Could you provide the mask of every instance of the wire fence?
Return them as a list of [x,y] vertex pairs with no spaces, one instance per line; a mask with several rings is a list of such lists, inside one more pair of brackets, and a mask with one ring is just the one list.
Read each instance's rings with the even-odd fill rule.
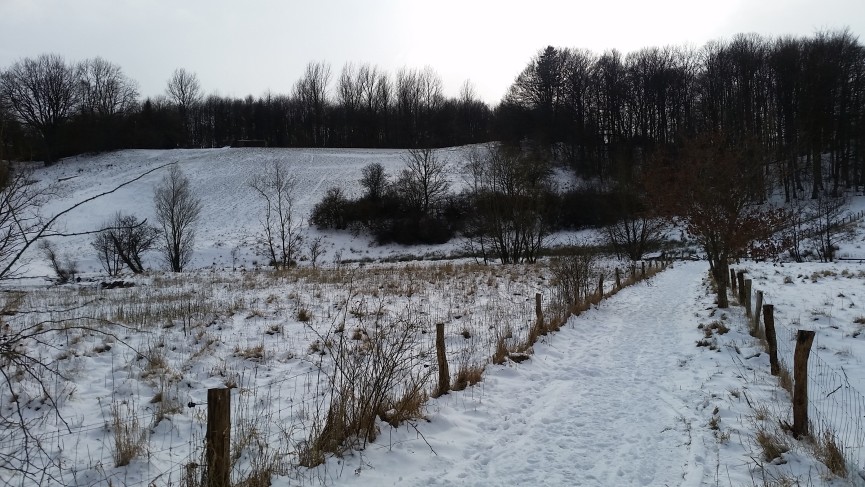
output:
[[[822,354],[816,340],[811,349],[807,369],[808,395],[808,429],[812,438],[817,441],[831,440],[837,446],[844,458],[848,480],[859,486],[865,486],[865,481],[859,473],[865,466],[865,396],[850,384],[846,373],[842,368],[831,365]],[[778,360],[782,369],[788,373],[793,370],[797,330],[789,325],[775,321]]]

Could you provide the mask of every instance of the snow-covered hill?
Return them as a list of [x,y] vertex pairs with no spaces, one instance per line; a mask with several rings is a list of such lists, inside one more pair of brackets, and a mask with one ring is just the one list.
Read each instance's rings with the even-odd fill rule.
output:
[[[230,267],[234,264],[252,267],[256,235],[260,234],[261,203],[248,185],[249,179],[274,161],[284,162],[297,180],[295,215],[305,220],[330,187],[341,187],[348,197],[360,196],[361,169],[369,163],[381,163],[392,177],[404,167],[405,150],[225,148],[206,150],[129,150],[65,159],[47,168],[35,168],[33,177],[45,183],[54,183],[60,193],[44,209],[45,214],[53,214],[77,202],[110,189],[160,165],[177,163],[189,179],[203,206],[191,267]],[[67,233],[93,231],[119,211],[153,221],[153,191],[168,168],[155,172],[119,190],[80,207],[63,219],[58,228]],[[457,244],[406,249],[398,246],[376,247],[364,236],[356,237],[346,232],[330,232],[327,237],[330,258],[339,251],[344,259],[376,258],[406,254],[450,253]],[[56,239],[58,251],[76,256],[83,272],[99,272],[100,266],[89,246],[90,236]],[[452,189],[457,192],[463,183],[460,174],[464,148],[441,149],[436,154],[450,164]],[[46,275],[49,271],[36,252],[32,252],[28,275]],[[158,256],[152,253],[146,263],[154,269],[161,266]],[[314,228],[305,230],[312,237],[319,235]],[[235,248],[237,260],[231,258]]]
[[[540,293],[549,319],[556,284],[548,265],[480,266],[462,261],[328,265],[326,270],[252,271],[260,206],[245,183],[270,160],[286,161],[300,182],[296,210],[304,217],[331,185],[357,196],[361,167],[379,161],[392,175],[402,167],[404,151],[384,150],[219,149],[215,150],[129,151],[68,159],[33,173],[38,181],[55,184],[61,193],[43,209],[48,215],[167,163],[178,163],[204,204],[192,272],[126,277],[135,287],[103,290],[90,281],[57,287],[33,278],[23,292],[2,292],[4,321],[17,329],[54,330],[22,344],[32,356],[61,374],[42,371],[44,390],[27,375],[12,374],[16,396],[44,450],[33,460],[48,476],[23,481],[23,485],[179,486],[200,478],[207,389],[231,387],[233,480],[270,468],[273,485],[477,485],[696,486],[858,485],[829,473],[813,443],[794,441],[780,426],[790,420],[790,398],[770,373],[767,355],[752,336],[742,307],[718,310],[706,280],[707,262],[679,262],[659,275],[619,292],[581,315],[568,318],[561,331],[541,337],[528,361],[494,365],[489,360],[501,340],[511,346],[525,338],[535,318],[535,294]],[[434,329],[443,323],[451,373],[485,366],[482,382],[426,402],[424,417],[395,428],[380,420],[375,441],[311,469],[299,465],[299,453],[327,415],[331,377],[336,373],[334,354],[346,343],[351,357],[365,356],[370,339],[407,326],[411,355],[407,370],[436,377]],[[865,389],[865,376],[859,370],[865,355],[863,273],[857,260],[832,264],[740,263],[769,303],[775,304],[778,329],[813,329],[818,332],[813,354],[826,364],[808,379],[816,387],[831,373],[845,378],[838,391],[814,399],[814,413],[830,407],[827,423],[840,423],[851,479],[858,479],[865,437],[856,400],[837,402]],[[71,213],[58,230],[73,232],[93,230],[119,210],[151,219],[153,189],[164,175],[163,169]],[[459,244],[414,248],[371,246],[367,238],[328,232],[330,259],[339,252],[344,260],[451,251]],[[59,250],[78,260],[83,271],[100,271],[86,236],[55,239]],[[23,436],[0,427],[0,460],[24,448]],[[35,252],[27,270],[34,277],[49,273]],[[15,413],[9,390],[1,389],[3,418]],[[851,258],[860,250],[861,238],[843,245],[840,254]],[[439,152],[457,168],[462,148]],[[122,466],[119,439],[136,447]],[[21,481],[0,463],[0,483]],[[602,261],[609,292],[614,261]],[[46,396],[55,399],[59,417],[46,408]],[[158,269],[156,255],[147,262]]]

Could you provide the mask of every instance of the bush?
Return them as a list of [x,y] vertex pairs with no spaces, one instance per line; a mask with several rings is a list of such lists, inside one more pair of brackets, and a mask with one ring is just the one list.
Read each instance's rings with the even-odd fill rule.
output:
[[422,416],[431,369],[413,373],[410,368],[429,351],[417,351],[419,336],[426,326],[411,315],[390,323],[384,323],[362,341],[343,340],[337,328],[323,341],[335,363],[334,373],[331,377],[330,401],[320,427],[314,428],[300,449],[300,464],[309,467],[321,464],[326,453],[340,454],[354,448],[363,448],[379,434],[377,419],[396,425],[401,421]]
[[425,216],[410,209],[410,204],[393,192],[375,198],[366,196],[354,200],[346,199],[339,188],[331,188],[320,202],[314,206],[310,222],[320,229],[343,229],[350,228],[357,232],[365,232],[372,236],[378,244],[395,243],[404,245],[423,244],[440,244],[450,240],[462,226],[465,213],[462,199],[452,196],[445,199],[441,208],[433,215]]
[[349,220],[347,213],[349,202],[339,187],[331,187],[327,191],[323,199],[314,206],[310,219],[310,223],[321,229],[346,229]]

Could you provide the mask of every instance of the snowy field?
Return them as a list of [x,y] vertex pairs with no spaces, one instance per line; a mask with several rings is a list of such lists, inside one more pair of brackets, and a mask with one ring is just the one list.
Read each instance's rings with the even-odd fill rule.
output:
[[[707,281],[707,262],[682,262],[646,281],[628,287],[579,316],[571,316],[559,332],[542,337],[526,362],[489,363],[499,341],[513,347],[524,340],[535,317],[535,293],[540,293],[550,317],[554,285],[548,262],[516,266],[481,266],[467,260],[404,263],[360,262],[368,259],[447,256],[459,250],[459,243],[425,247],[374,246],[362,235],[324,233],[330,245],[323,270],[304,267],[280,273],[255,269],[252,247],[258,228],[257,202],[246,185],[249,175],[272,159],[288,162],[301,182],[297,211],[305,216],[331,185],[357,196],[361,167],[379,161],[394,175],[402,166],[403,151],[252,149],[128,151],[67,160],[34,173],[37,179],[58,183],[62,196],[45,209],[50,214],[165,163],[178,162],[205,204],[191,273],[171,274],[155,270],[142,277],[125,276],[135,287],[99,290],[100,270],[86,236],[57,240],[58,249],[77,258],[86,280],[74,285],[50,286],[47,267],[35,252],[24,271],[29,276],[3,292],[6,323],[34,329],[61,320],[65,330],[44,336],[31,350],[41,362],[57,366],[63,376],[48,375],[46,391],[24,377],[18,398],[44,451],[45,476],[26,482],[0,469],[0,481],[15,485],[192,486],[203,456],[208,388],[231,387],[233,480],[240,482],[265,469],[275,485],[502,485],[677,486],[856,485],[865,457],[857,450],[847,480],[829,473],[814,444],[793,440],[778,425],[790,419],[790,397],[769,373],[768,359],[740,307],[717,311]],[[443,322],[451,374],[484,368],[483,381],[426,402],[422,418],[393,427],[380,418],[375,440],[311,469],[301,465],[309,436],[326,419],[331,378],[380,337],[402,336],[404,373],[395,389],[403,392],[414,378],[435,383],[437,368],[433,331]],[[816,400],[815,412],[826,408],[829,424],[858,411],[853,404],[831,405],[829,401],[865,390],[865,268],[857,260],[833,264],[741,263],[769,304],[774,304],[779,329],[816,329],[815,355],[846,377],[839,392]],[[152,219],[152,191],[163,175],[160,171],[74,212],[62,224],[66,232],[90,231],[119,210]],[[6,434],[0,438],[2,453],[20,451],[25,441],[20,435]],[[855,257],[860,236],[842,249],[842,256]],[[463,148],[440,152],[456,166]],[[777,455],[767,455],[767,437],[782,447]],[[608,280],[617,261],[600,261]],[[46,402],[46,395],[56,400],[59,417]],[[158,269],[158,257],[151,255],[147,266]],[[135,453],[123,463],[121,452]],[[845,422],[841,429],[861,431]]]

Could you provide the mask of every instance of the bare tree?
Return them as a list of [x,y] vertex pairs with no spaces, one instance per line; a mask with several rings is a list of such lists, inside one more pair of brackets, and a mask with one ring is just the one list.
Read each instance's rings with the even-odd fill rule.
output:
[[201,100],[201,87],[197,75],[182,68],[177,68],[173,73],[167,84],[166,94],[174,104],[182,109],[187,109],[197,103]]
[[360,180],[360,184],[366,191],[365,197],[372,201],[377,201],[383,197],[387,189],[389,183],[387,174],[384,167],[381,163],[376,162],[368,164],[362,168],[362,176]]
[[308,242],[308,248],[310,260],[312,267],[315,268],[317,267],[317,263],[320,257],[326,253],[325,240],[323,236],[319,236]]
[[96,234],[91,244],[97,251],[98,257],[104,268],[110,275],[117,275],[125,264],[133,273],[139,274],[144,272],[142,257],[144,253],[154,248],[157,243],[159,235],[159,230],[145,221],[140,221],[133,215],[124,215],[118,212],[112,221],[106,223],[103,230]]
[[182,272],[183,268],[188,264],[192,256],[196,227],[200,218],[201,204],[200,200],[193,192],[189,181],[175,162],[171,167],[159,186],[155,189],[154,202],[157,221],[161,227],[163,240],[162,253],[170,269],[175,272]]
[[100,232],[95,235],[91,244],[97,254],[97,258],[100,263],[109,276],[117,276],[123,269],[123,262],[118,253],[115,245],[111,237],[108,232]]
[[329,64],[322,62],[308,63],[303,77],[294,86],[294,96],[301,108],[311,145],[316,146],[324,145],[326,138],[325,112],[328,102],[327,91],[331,76],[331,69]]
[[535,262],[549,232],[547,214],[546,195],[551,191],[550,172],[549,164],[544,160],[538,160],[515,148],[490,145],[483,150],[472,153],[466,166],[472,210],[466,235],[470,247],[482,250],[485,259],[488,252],[497,257],[504,263]]
[[808,205],[809,232],[814,242],[818,255],[823,262],[831,262],[835,257],[835,252],[839,242],[851,239],[853,235],[853,227],[846,221],[847,201],[844,196],[833,197],[821,191],[816,199],[811,200]]
[[169,98],[177,108],[180,119],[183,126],[183,134],[186,139],[187,144],[192,141],[191,120],[191,110],[195,107],[200,104],[202,96],[200,83],[196,74],[189,72],[182,68],[178,68],[173,73],[167,84],[166,93]]
[[659,240],[666,225],[661,219],[652,217],[645,213],[625,214],[616,222],[607,226],[605,230],[608,240],[613,247],[617,254],[624,254],[632,261],[640,260],[649,248],[650,244]]
[[429,216],[440,204],[448,193],[450,182],[447,175],[447,163],[438,157],[432,149],[411,149],[405,159],[406,168],[401,172],[396,184],[396,190],[404,201],[414,210],[425,216]]
[[81,109],[86,112],[103,116],[109,116],[128,112],[136,106],[138,95],[137,84],[124,75],[120,67],[99,57],[81,62],[78,67],[77,72],[81,94]]
[[57,284],[64,284],[74,280],[78,270],[77,262],[73,259],[71,255],[67,254],[59,255],[55,246],[50,240],[44,239],[40,240],[39,247],[52,269],[55,275]]
[[297,183],[296,178],[291,175],[283,162],[274,161],[266,166],[264,170],[250,179],[249,185],[264,202],[263,214],[260,221],[263,227],[265,248],[272,265],[277,269],[286,268],[293,264],[302,242],[301,226],[302,222],[293,215],[294,194]]
[[618,220],[606,226],[605,231],[607,240],[619,257],[625,256],[633,262],[639,261],[649,249],[650,245],[657,243],[661,238],[666,227],[666,222],[655,214],[646,205],[644,200],[644,192],[632,177],[620,177],[621,182],[613,194],[613,199],[618,215]]
[[35,59],[27,58],[15,63],[0,76],[0,89],[3,98],[20,121],[34,129],[42,138],[47,152],[46,161],[50,163],[57,154],[57,136],[62,124],[73,114],[79,100],[79,94],[74,67],[66,63],[63,58],[55,54],[44,54]]

